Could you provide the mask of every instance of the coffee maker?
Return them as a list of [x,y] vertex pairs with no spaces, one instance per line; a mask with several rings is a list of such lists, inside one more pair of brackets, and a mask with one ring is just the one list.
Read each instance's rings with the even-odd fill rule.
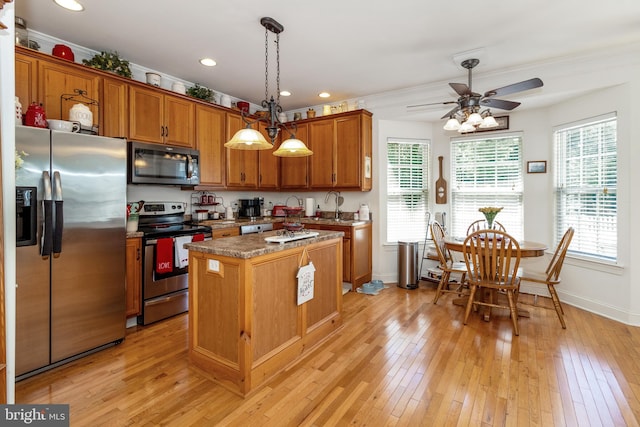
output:
[[240,207],[239,205],[238,216],[240,218],[256,218],[262,216],[262,209],[264,205],[264,197],[257,197],[252,199],[239,199]]

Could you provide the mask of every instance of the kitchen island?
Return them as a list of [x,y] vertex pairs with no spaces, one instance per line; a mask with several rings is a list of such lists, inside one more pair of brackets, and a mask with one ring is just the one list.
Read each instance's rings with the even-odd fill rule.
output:
[[[189,360],[217,382],[242,396],[246,396],[338,330],[342,324],[342,232],[312,230],[316,236],[286,243],[267,243],[264,238],[277,236],[279,232],[273,231],[186,244],[189,254]],[[311,262],[315,270],[313,274],[313,297],[298,305],[298,273]]]

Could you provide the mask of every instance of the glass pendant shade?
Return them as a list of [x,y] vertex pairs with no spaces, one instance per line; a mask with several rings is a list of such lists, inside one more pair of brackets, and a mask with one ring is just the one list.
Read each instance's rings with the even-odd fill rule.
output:
[[483,120],[480,114],[475,112],[474,112],[467,118],[466,123],[467,123],[474,126],[479,125],[483,122]]
[[475,131],[475,126],[474,126],[468,122],[470,121],[465,121],[458,130],[459,133],[464,133],[471,132]]
[[231,139],[224,145],[226,148],[244,150],[266,150],[274,148],[264,137],[261,133],[256,130],[249,128],[238,130]]
[[497,122],[493,116],[489,115],[483,119],[483,121],[479,127],[484,129],[489,128],[491,128],[499,126],[498,122]]
[[456,118],[451,117],[446,123],[443,128],[445,130],[455,131],[459,129],[461,125],[460,124]]
[[307,148],[305,144],[302,141],[295,138],[291,138],[282,142],[280,146],[273,154],[274,156],[285,157],[302,157],[309,156],[313,154],[313,152]]

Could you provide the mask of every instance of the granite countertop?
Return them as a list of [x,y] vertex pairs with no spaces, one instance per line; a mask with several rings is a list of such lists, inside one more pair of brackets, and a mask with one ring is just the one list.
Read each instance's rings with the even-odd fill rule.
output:
[[[285,218],[283,217],[265,217],[263,218],[258,218],[252,221],[239,219],[231,220],[207,220],[199,221],[198,224],[210,226],[214,229],[234,227],[239,227],[243,225],[256,224],[264,224],[269,223],[284,222]],[[371,221],[357,220],[339,220],[324,218],[304,217],[300,220],[301,223],[310,225],[315,224],[331,225],[350,226],[355,226],[362,225]]]
[[313,231],[320,234],[316,237],[308,238],[285,243],[270,243],[265,241],[265,237],[278,236],[278,231],[271,231],[223,238],[205,241],[187,243],[183,246],[190,250],[209,254],[225,256],[243,259],[247,259],[263,255],[297,247],[305,246],[309,244],[343,237],[344,233],[340,231],[336,231],[314,230],[310,228],[309,231]]

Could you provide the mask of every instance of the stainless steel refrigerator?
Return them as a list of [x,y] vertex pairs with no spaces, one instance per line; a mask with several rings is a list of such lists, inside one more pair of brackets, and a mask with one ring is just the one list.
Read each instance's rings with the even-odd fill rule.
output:
[[119,342],[124,338],[125,331],[126,147],[126,140],[19,126],[16,130],[16,150],[24,162],[16,171],[16,271],[17,279],[16,324],[16,376],[21,379]]

